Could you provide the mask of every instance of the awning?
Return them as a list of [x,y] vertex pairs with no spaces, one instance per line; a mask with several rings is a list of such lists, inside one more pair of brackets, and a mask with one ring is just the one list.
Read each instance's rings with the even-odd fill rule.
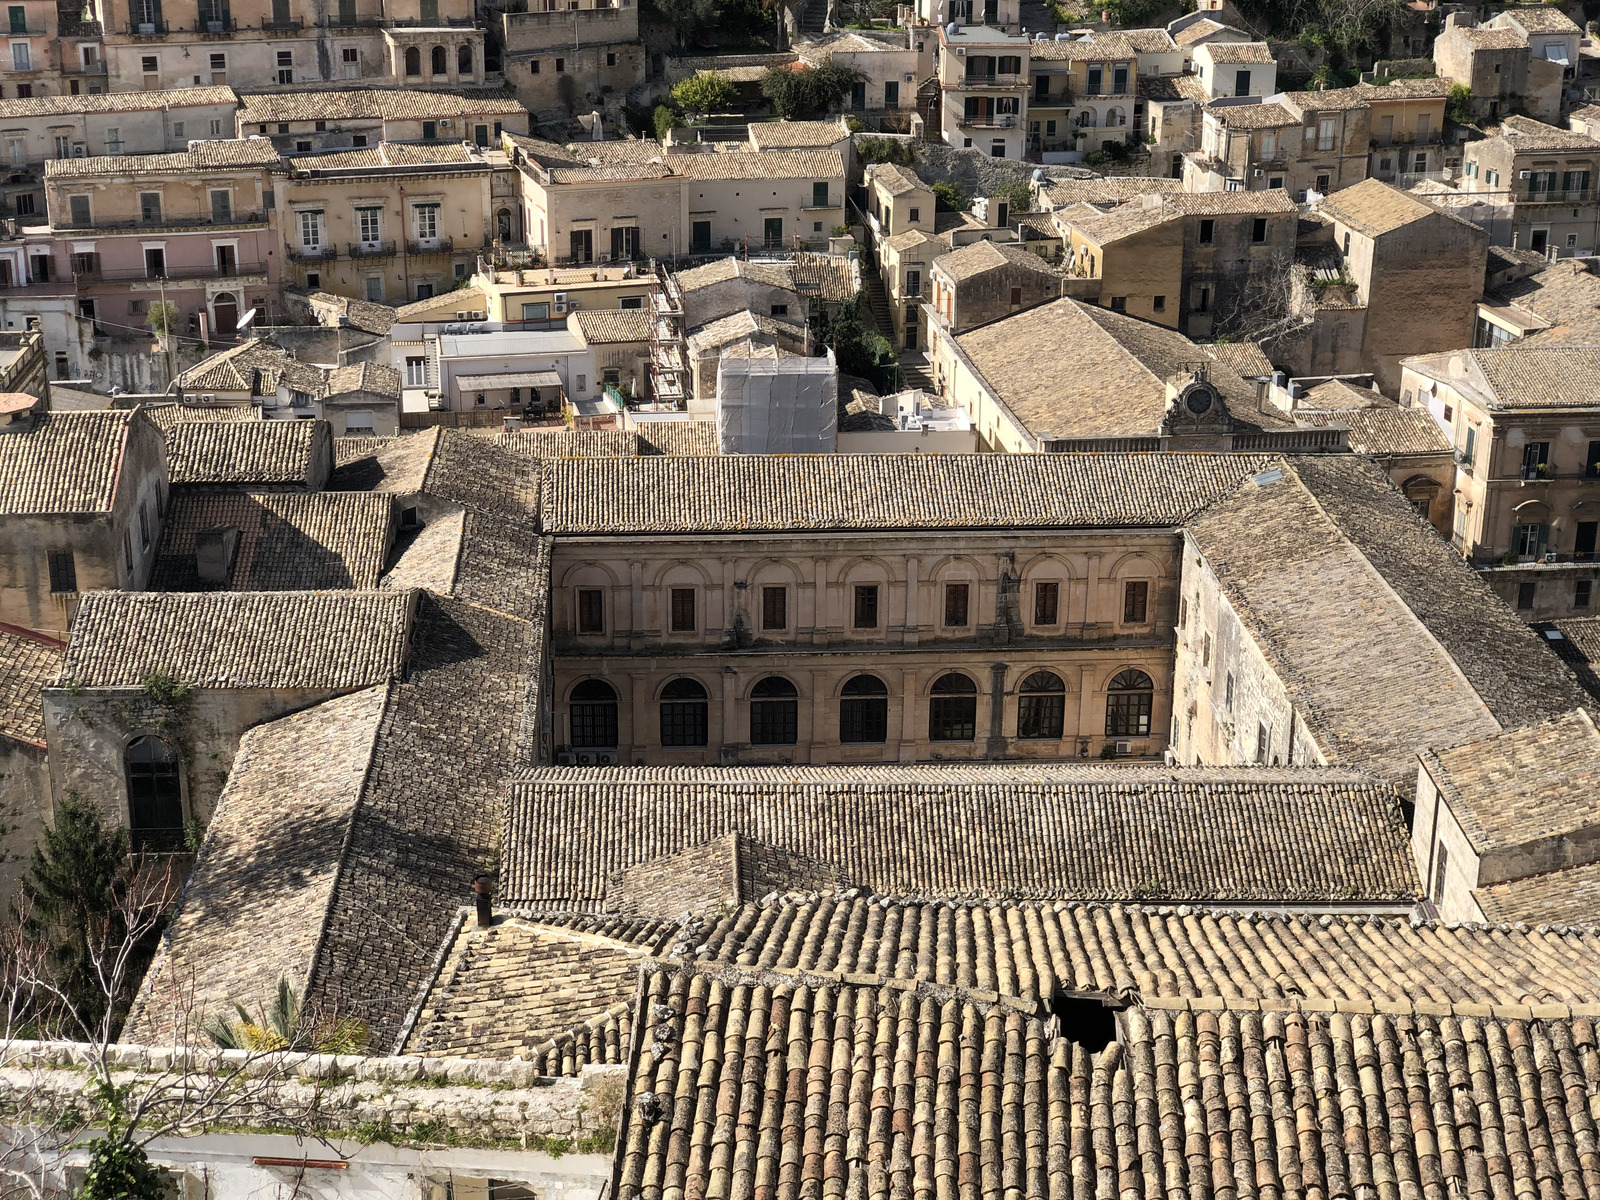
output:
[[558,371],[546,371],[456,376],[455,383],[458,389],[465,391],[489,390],[516,387],[562,387],[562,381]]

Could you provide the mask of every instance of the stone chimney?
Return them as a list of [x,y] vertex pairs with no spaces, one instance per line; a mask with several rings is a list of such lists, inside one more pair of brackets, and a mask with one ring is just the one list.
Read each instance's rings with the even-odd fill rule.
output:
[[476,923],[479,928],[490,928],[493,923],[493,897],[494,891],[492,879],[487,875],[479,875],[474,877],[472,885],[475,900],[476,916]]
[[196,536],[196,568],[201,583],[225,588],[229,584],[240,537],[240,529],[230,526],[218,526],[199,531]]
[[44,408],[42,399],[23,393],[0,393],[0,434],[26,433],[32,429],[38,415]]

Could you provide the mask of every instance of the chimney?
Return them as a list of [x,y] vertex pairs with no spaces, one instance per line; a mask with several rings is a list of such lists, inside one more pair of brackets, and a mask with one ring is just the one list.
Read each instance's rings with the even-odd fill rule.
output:
[[198,577],[203,584],[225,587],[229,584],[240,537],[240,529],[230,526],[218,526],[199,531],[196,535],[196,566]]
[[494,890],[491,877],[487,875],[478,875],[473,878],[472,889],[475,897],[476,923],[479,928],[490,928],[493,923],[493,896]]
[[45,406],[40,398],[23,393],[0,393],[0,434],[25,433],[32,429],[37,415]]

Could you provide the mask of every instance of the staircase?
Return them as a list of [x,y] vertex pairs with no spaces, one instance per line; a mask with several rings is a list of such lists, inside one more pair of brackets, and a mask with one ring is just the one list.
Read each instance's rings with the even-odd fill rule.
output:
[[799,29],[802,34],[822,35],[825,29],[830,0],[805,0],[799,14]]
[[861,263],[861,277],[867,305],[867,312],[878,333],[892,344],[895,336],[890,305],[885,286],[875,264],[870,258],[863,256]]
[[919,351],[906,351],[901,353],[898,363],[901,375],[901,388],[906,389],[919,389],[930,394],[937,394],[925,352]]

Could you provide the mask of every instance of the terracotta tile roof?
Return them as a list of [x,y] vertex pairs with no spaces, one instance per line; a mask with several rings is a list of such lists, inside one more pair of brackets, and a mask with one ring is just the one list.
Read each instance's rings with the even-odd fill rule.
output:
[[[902,893],[1108,899],[1155,896],[1177,900],[1329,900],[1357,895],[1372,901],[1403,901],[1417,890],[1405,834],[1392,791],[1363,777],[1295,771],[1056,767],[855,767],[545,770],[511,782],[503,855],[501,891],[514,906],[604,908],[612,874],[733,832],[834,868],[867,887]],[[1245,841],[1253,848],[1247,863],[1234,852]],[[602,840],[586,833],[598,827],[614,831]]]
[[[1568,839],[1578,844],[1600,831],[1600,809],[1591,800],[1600,793],[1600,733],[1588,711],[1578,709],[1553,719],[1447,749],[1425,752],[1421,759],[1460,822],[1474,849],[1480,853],[1554,839]],[[1547,862],[1551,867],[1574,865],[1558,859]],[[1574,803],[1581,796],[1590,803]]]
[[836,892],[850,883],[839,867],[731,832],[679,851],[623,868],[612,875],[607,886],[607,906],[624,913],[669,914],[679,919],[717,915],[736,905],[777,893],[802,892]]
[[1055,212],[1055,222],[1063,231],[1075,233],[1102,248],[1141,234],[1179,218],[1180,214],[1164,203],[1146,203],[1145,199],[1160,200],[1158,194],[1105,209],[1086,203],[1075,204]]
[[1494,922],[1591,927],[1600,926],[1600,861],[1476,889],[1472,897],[1488,921]]
[[90,688],[139,688],[151,674],[164,674],[181,683],[202,687],[251,688],[358,688],[381,684],[397,676],[405,663],[413,597],[407,593],[332,591],[325,592],[157,593],[90,592],[84,594],[74,624],[64,667],[65,677]]
[[1315,410],[1342,410],[1377,407],[1394,407],[1394,402],[1369,387],[1356,386],[1340,379],[1330,379],[1302,390],[1302,400],[1306,407]]
[[52,639],[0,628],[0,737],[22,741],[41,748],[46,745],[41,689],[54,683],[61,670],[65,655],[65,647]]
[[235,105],[239,98],[232,88],[224,86],[165,89],[157,91],[138,91],[32,97],[0,100],[0,120],[69,115],[129,113],[168,109]]
[[[482,308],[486,299],[482,288],[466,287],[436,296],[411,302],[395,309],[395,321],[400,322],[426,321],[431,313],[434,320],[451,320],[457,306],[466,309]],[[581,279],[592,279],[592,272],[581,272]],[[558,282],[565,282],[558,273]]]
[[925,245],[940,245],[937,238],[920,230],[912,229],[887,239],[884,244],[899,253],[903,253]]
[[148,404],[142,407],[142,412],[166,435],[180,422],[259,421],[263,419],[262,409],[260,405],[249,403],[207,404],[179,403]]
[[393,436],[360,436],[346,435],[335,437],[334,442],[336,467],[341,466],[369,457],[393,444],[397,439]]
[[614,534],[807,530],[1118,526],[1175,526],[1210,501],[1232,492],[1244,478],[1276,461],[1265,457],[1153,453],[1149,454],[708,456],[553,461],[544,465],[551,502],[543,515],[546,533]]
[[879,186],[891,196],[897,196],[918,190],[928,190],[928,186],[913,171],[891,163],[881,163],[868,166],[866,170],[871,172],[871,183]]
[[422,491],[440,433],[439,429],[434,428],[387,439],[358,456],[346,460],[336,467],[327,483],[330,491],[375,491],[404,494]]
[[111,511],[131,423],[140,418],[130,411],[76,412],[44,413],[35,418],[35,426],[28,432],[0,437],[0,515],[90,513]]
[[1107,204],[1155,193],[1167,194],[1183,193],[1182,181],[1152,177],[1109,177],[1104,179],[1056,179],[1047,181],[1041,189],[1044,197],[1054,204],[1062,206],[1080,202],[1095,204]]
[[1376,1180],[1486,1200],[1494,1191],[1581,1200],[1600,1182],[1587,1162],[1592,1127],[1586,1096],[1600,1081],[1592,1019],[1508,1020],[1479,1016],[1199,1011],[1136,1007],[1120,1015],[1118,1039],[1100,1049],[1093,1018],[1052,1019],[1040,1004],[957,989],[912,988],[871,977],[846,982],[750,968],[724,969],[675,962],[659,965],[644,979],[638,1060],[619,1139],[616,1194],[624,1200],[684,1194],[748,1195],[770,1179],[774,1195],[800,1194],[804,1184],[867,1200],[966,1190],[974,1196],[1089,1196],[1121,1185],[1131,1194],[1209,1195],[1248,1180],[1251,1195],[1377,1193]]
[[[1022,425],[1035,435],[1049,433],[1061,437],[1147,436],[1157,432],[1168,410],[1168,382],[1183,373],[1186,364],[1205,359],[1207,352],[1176,331],[1065,298],[1003,318],[957,337],[957,343],[996,394]],[[1221,363],[1210,375],[1238,426],[1293,427],[1280,413],[1256,411],[1255,390]]]
[[1490,407],[1509,410],[1548,408],[1593,408],[1600,405],[1600,346],[1575,346],[1515,345],[1493,350],[1481,349],[1466,351],[1475,361],[1490,391]]
[[1402,191],[1376,179],[1370,179],[1335,192],[1321,201],[1318,211],[1324,216],[1371,237],[1379,237],[1424,219],[1439,217],[1457,221],[1461,220],[1409,192]]
[[1551,150],[1600,151],[1600,141],[1582,134],[1552,126],[1524,116],[1508,116],[1501,122],[1496,135],[1509,138],[1513,152],[1521,153]]
[[780,318],[773,318],[744,308],[729,315],[707,323],[691,331],[686,338],[687,347],[692,359],[697,359],[744,340],[754,339],[761,344],[770,345],[781,341],[789,343],[791,348],[804,348],[807,336],[805,327]]
[[1572,668],[1583,687],[1595,700],[1600,701],[1600,648],[1600,618],[1570,618],[1538,627],[1550,649]]
[[1217,578],[1224,596],[1280,681],[1326,762],[1373,772],[1403,788],[1414,786],[1416,748],[1489,736],[1499,728],[1487,705],[1462,676],[1449,652],[1407,610],[1380,572],[1324,513],[1315,494],[1292,473],[1272,483],[1250,484],[1186,524],[1187,533]]
[[361,362],[343,366],[331,368],[326,371],[323,398],[334,403],[358,393],[365,393],[398,401],[402,388],[402,377],[397,369],[384,364],[369,362]]
[[1032,41],[1028,46],[1030,59],[1038,61],[1118,61],[1135,59],[1138,52],[1133,44],[1121,33],[1115,31],[1096,35],[1091,41],[1075,39]]
[[385,142],[373,147],[291,157],[285,160],[295,172],[359,171],[375,167],[453,165],[476,163],[489,168],[482,156],[460,143],[415,144]]
[[626,1062],[641,964],[679,933],[675,922],[607,917],[569,917],[558,923],[507,916],[485,930],[468,917],[456,935],[402,1050],[405,1054],[431,1057],[530,1058],[548,1075],[575,1075],[584,1064]]
[[264,485],[306,487],[315,475],[320,457],[332,455],[332,434],[326,421],[273,420],[228,422],[178,422],[167,433],[169,476],[173,485]]
[[1215,64],[1275,64],[1275,59],[1266,42],[1233,42],[1213,41],[1196,50],[1197,55],[1203,51]]
[[1177,43],[1164,28],[1121,30],[1120,35],[1127,40],[1139,53],[1169,53],[1178,50]]
[[262,169],[280,166],[280,156],[267,138],[247,137],[242,139],[192,142],[188,151],[175,153],[56,159],[48,160],[45,165],[45,179],[81,178],[129,175],[185,175],[231,169]]
[[1534,273],[1497,286],[1486,298],[1487,303],[1495,305],[1513,305],[1548,325],[1528,332],[1521,345],[1600,345],[1600,278],[1574,259],[1544,264]]
[[715,421],[658,421],[642,425],[639,431],[641,440],[640,455],[703,456],[714,456],[722,453]]
[[784,180],[824,180],[844,175],[844,164],[840,150],[793,150],[741,151],[710,154],[666,154],[663,159],[673,172],[684,177],[713,180],[740,179]]
[[[389,305],[323,292],[312,292],[308,299],[314,310],[333,316],[346,316],[350,327],[382,336],[388,333],[396,318],[396,310]],[[324,324],[334,324],[325,319]]]
[[631,457],[640,453],[640,435],[634,431],[612,430],[573,431],[562,428],[525,430],[494,435],[497,443],[510,451],[534,459],[565,457]]
[[422,593],[405,681],[393,686],[355,817],[348,823],[338,880],[324,917],[326,929],[305,1001],[361,1016],[372,1027],[375,1045],[395,1046],[410,1010],[422,999],[432,978],[435,948],[442,946],[473,876],[491,867],[496,857],[503,809],[501,781],[540,756],[539,720],[545,671],[543,632],[549,573],[548,551],[536,542],[531,548],[534,567],[519,581],[522,610],[535,615],[525,621],[461,600]]
[[1348,426],[1347,442],[1355,453],[1381,457],[1393,455],[1449,454],[1452,448],[1449,439],[1426,410],[1371,406],[1353,409],[1333,410],[1300,409],[1294,414],[1298,424],[1311,427]]
[[1274,102],[1208,107],[1206,113],[1231,129],[1250,130],[1295,126],[1300,123],[1301,117],[1282,103]]
[[1264,215],[1297,213],[1298,207],[1285,189],[1267,189],[1259,191],[1180,193],[1164,196],[1164,203],[1182,213],[1193,216],[1222,215]]
[[996,243],[987,239],[980,239],[936,259],[934,264],[953,281],[959,282],[998,267],[1018,266],[1039,274],[1051,275],[1059,277],[1059,273],[1034,252],[1009,244]]
[[421,490],[483,514],[518,520],[532,520],[538,515],[538,468],[494,439],[453,430],[440,430]]
[[162,984],[180,978],[193,993],[196,1024],[238,1002],[251,1009],[269,1003],[284,976],[304,998],[326,912],[338,877],[341,849],[360,796],[390,691],[376,685],[258,726],[245,732],[179,906],[128,1020],[126,1037],[150,1044],[171,1044],[174,1006],[158,1002]]
[[1527,48],[1529,43],[1513,30],[1507,29],[1478,27],[1474,28],[1457,27],[1454,34],[1465,39],[1474,50],[1509,50]]
[[1148,100],[1158,103],[1169,103],[1183,101],[1204,104],[1210,99],[1204,84],[1195,74],[1174,76],[1141,76],[1138,81],[1138,94]]
[[411,120],[440,117],[451,118],[473,115],[507,114],[524,115],[527,110],[504,89],[473,92],[404,88],[319,89],[253,93],[240,97],[239,124],[364,119]]
[[1339,110],[1350,110],[1388,102],[1400,102],[1447,97],[1453,81],[1437,77],[1396,79],[1385,85],[1361,84],[1346,88],[1289,92],[1284,95],[1284,102],[1300,113]]
[[1569,33],[1576,34],[1583,32],[1559,6],[1549,4],[1512,7],[1501,10],[1492,20],[1509,23],[1513,22],[1525,32],[1531,34]]
[[[1440,537],[1372,463],[1349,455],[1292,458],[1294,474],[1313,492],[1322,511],[1381,574],[1387,584],[1445,650],[1503,728],[1532,724],[1585,704],[1585,693],[1538,636],[1502,601],[1497,598],[1447,541]],[[1446,744],[1444,739],[1419,739],[1413,746]]]
[[650,339],[652,323],[650,314],[642,309],[632,310],[611,310],[585,309],[576,313],[579,328],[587,344],[646,342]]
[[1207,343],[1202,347],[1208,355],[1242,379],[1251,380],[1259,376],[1273,374],[1273,367],[1259,343],[1252,342]]
[[311,364],[301,362],[294,354],[268,339],[255,337],[214,354],[181,373],[177,381],[180,388],[190,392],[244,391],[253,397],[274,396],[281,382],[312,395],[325,395],[326,371]]
[[847,256],[805,252],[798,252],[791,261],[790,276],[793,288],[802,296],[813,296],[825,302],[842,301],[855,295],[860,289],[858,269]]
[[770,122],[752,122],[749,127],[749,139],[751,146],[760,151],[834,146],[849,137],[849,132],[840,121],[774,121]]
[[1221,33],[1226,33],[1244,39],[1246,35],[1232,27],[1209,18],[1200,18],[1173,35],[1176,45],[1185,48],[1200,44],[1209,38]]
[[310,494],[283,493],[269,494],[219,493],[177,494],[170,502],[149,587],[151,591],[184,592],[223,590],[201,582],[196,563],[196,537],[203,530],[229,526],[240,531],[239,542],[226,591],[284,591],[377,588],[390,540],[392,518],[390,497],[375,494],[323,492]]
[[682,291],[687,292],[738,278],[748,278],[776,287],[792,289],[793,281],[790,265],[786,262],[772,261],[751,261],[739,259],[730,256],[676,273],[676,279]]

